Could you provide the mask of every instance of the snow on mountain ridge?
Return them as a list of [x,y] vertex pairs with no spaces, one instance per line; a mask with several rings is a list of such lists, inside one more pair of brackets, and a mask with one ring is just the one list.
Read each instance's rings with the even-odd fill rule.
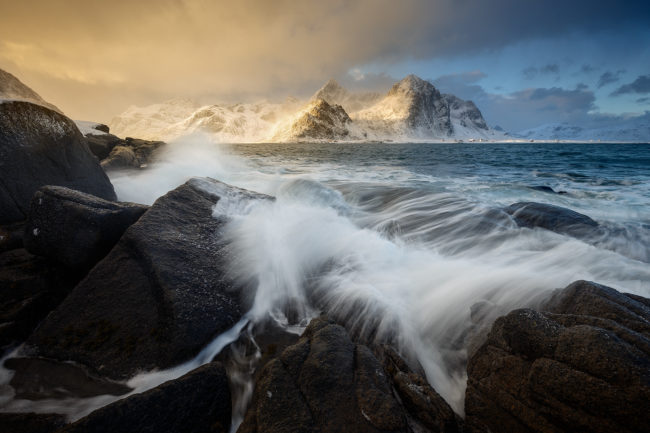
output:
[[213,135],[216,140],[229,142],[290,141],[311,139],[405,141],[435,139],[502,139],[506,135],[488,128],[479,110],[472,102],[464,101],[452,95],[443,95],[430,83],[412,74],[395,84],[384,96],[374,93],[351,93],[334,80],[330,80],[316,92],[307,104],[290,99],[279,105],[265,101],[249,104],[221,104],[196,107],[187,104],[171,103],[155,104],[148,107],[132,107],[114,119],[110,126],[117,135],[129,135],[149,139],[169,140],[196,130],[203,130]]

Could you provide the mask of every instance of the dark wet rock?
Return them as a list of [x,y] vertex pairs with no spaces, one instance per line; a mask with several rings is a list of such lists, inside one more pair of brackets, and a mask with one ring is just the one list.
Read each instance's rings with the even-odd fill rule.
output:
[[15,371],[10,383],[15,392],[15,398],[32,400],[51,399],[59,399],[69,397],[83,398],[107,394],[112,395],[122,395],[132,391],[128,386],[98,377],[87,371],[83,367],[70,363],[66,363],[40,358],[11,358],[5,361],[4,366],[9,369]]
[[125,141],[120,138],[111,134],[103,134],[99,135],[91,134],[86,134],[85,137],[87,143],[90,150],[100,161],[108,157],[114,147],[118,146]]
[[59,429],[65,425],[65,416],[58,414],[17,413],[0,413],[0,431],[7,433],[51,433]]
[[16,223],[8,224],[0,226],[0,253],[6,251],[21,248],[23,247],[23,237],[25,222],[21,221]]
[[129,137],[123,139],[109,133],[109,129],[107,125],[98,124],[93,127],[98,130],[98,134],[88,133],[84,136],[90,150],[101,162],[104,169],[112,169],[141,168],[150,162],[154,151],[166,143],[159,141],[155,141],[136,139]]
[[463,419],[456,415],[444,399],[431,387],[422,374],[413,371],[404,359],[390,346],[382,346],[378,351],[385,370],[392,379],[392,385],[397,392],[402,403],[406,410],[408,422],[414,431],[451,432],[463,432]]
[[213,216],[213,208],[218,201],[237,196],[239,200],[258,200],[270,197],[238,189],[208,178],[194,178],[158,199],[146,213],[126,231],[118,243],[104,259],[97,264],[56,310],[52,312],[27,342],[27,353],[63,361],[70,360],[83,364],[105,376],[115,379],[124,379],[141,370],[171,367],[195,356],[204,345],[236,323],[243,313],[238,294],[233,291],[233,282],[224,274],[227,260],[222,232],[228,217],[224,215]]
[[[278,357],[267,362],[260,373],[256,385],[252,403],[238,432],[396,432],[411,432],[414,425],[422,427],[421,431],[458,431],[454,430],[429,430],[421,417],[414,422],[414,413],[429,418],[430,425],[441,426],[437,418],[440,414],[435,405],[439,402],[427,400],[438,395],[419,377],[395,366],[389,375],[373,352],[366,345],[354,344],[345,329],[325,317],[312,320],[296,344],[288,347]],[[393,377],[397,377],[403,387],[404,395],[410,397],[407,403],[411,412],[407,411],[393,391],[395,385]],[[447,410],[445,414],[455,419],[450,407],[440,399]]]
[[34,256],[22,248],[0,253],[0,355],[13,346],[23,342],[42,319],[61,302],[79,280],[81,276],[43,258]]
[[153,141],[137,139],[128,137],[124,140],[120,140],[112,149],[109,154],[101,163],[102,167],[107,170],[135,168],[137,169],[145,167],[151,161],[154,151],[166,143],[159,141]]
[[486,342],[469,360],[466,399],[466,421],[474,431],[559,432],[635,432],[648,431],[648,414],[650,410],[650,309],[647,304],[610,288],[586,281],[579,281],[555,293],[539,311],[527,309],[515,310],[496,320]]
[[532,228],[539,227],[562,234],[566,234],[577,237],[582,237],[592,234],[599,224],[589,217],[569,209],[558,206],[533,202],[520,202],[511,205],[504,210],[512,216],[517,224],[521,227]]
[[60,430],[59,433],[157,433],[161,432],[172,433],[225,433],[229,431],[231,418],[231,402],[227,376],[222,365],[218,363],[209,363],[192,371],[177,379],[169,381],[144,393],[134,395],[99,409]]
[[537,191],[549,193],[554,194],[567,194],[567,192],[565,191],[556,191],[552,188],[548,186],[542,185],[538,185],[536,186],[530,186],[529,188]]
[[44,185],[54,185],[65,186],[95,195],[108,200],[115,200],[116,196],[110,181],[89,149],[83,137],[72,120],[57,112],[42,106],[26,102],[13,101],[0,104],[0,223],[4,224],[26,219],[31,199],[36,190]]
[[95,129],[98,131],[103,132],[107,134],[110,132],[110,129],[108,125],[98,123],[93,126],[93,129]]
[[128,227],[138,220],[149,207],[132,203],[110,202],[88,194],[62,187],[46,186],[39,189],[33,197],[28,220],[25,227],[24,242],[25,246],[31,253],[49,258],[71,268],[78,269],[89,269],[110,251]]

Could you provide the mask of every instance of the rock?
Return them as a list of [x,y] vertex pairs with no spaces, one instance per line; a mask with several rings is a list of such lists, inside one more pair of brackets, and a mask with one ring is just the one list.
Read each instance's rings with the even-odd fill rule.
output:
[[79,280],[81,276],[43,258],[31,255],[23,248],[0,253],[0,357],[14,346],[25,341],[31,332],[45,316],[61,302]]
[[650,308],[644,303],[610,288],[584,281],[578,281],[555,293],[539,312],[527,309],[515,310],[496,320],[483,346],[469,359],[466,404],[467,423],[474,431],[561,432],[633,432],[648,431],[648,414],[650,410]]
[[149,432],[184,433],[227,433],[230,427],[231,415],[231,401],[228,380],[223,366],[218,363],[208,363],[177,379],[166,382],[159,386],[141,394],[136,394],[99,409],[60,430],[59,433],[145,433]]
[[58,414],[17,413],[0,413],[0,431],[8,433],[51,433],[59,429],[65,425],[65,416]]
[[530,189],[542,192],[544,192],[552,194],[561,194],[559,195],[569,194],[565,191],[556,191],[552,188],[548,186],[542,185],[538,185],[534,186],[529,186]]
[[151,160],[153,152],[166,143],[159,141],[150,141],[130,138],[128,136],[126,139],[119,142],[112,149],[107,157],[101,163],[102,167],[106,170],[133,168],[139,169],[144,167]]
[[109,126],[104,124],[99,123],[95,125],[94,128],[95,129],[99,131],[104,132],[107,134],[111,131],[110,130]]
[[108,157],[112,150],[117,146],[124,143],[125,141],[116,136],[111,134],[103,134],[99,135],[93,134],[88,134],[84,136],[91,152],[101,161]]
[[132,148],[125,146],[118,145],[113,148],[107,158],[101,162],[102,167],[106,170],[124,168],[140,168],[140,163]]
[[111,250],[128,227],[137,221],[148,208],[147,206],[131,203],[110,202],[91,195],[63,187],[46,186],[39,189],[33,197],[28,220],[25,229],[24,240],[25,248],[33,254],[47,257],[70,268],[86,270],[93,266]]
[[[433,420],[431,425],[442,425],[437,418],[440,413],[427,398],[438,396],[421,377],[406,377],[403,381],[404,388],[413,387],[413,381],[417,381],[418,385],[404,394],[413,398],[409,402],[414,410],[413,414],[406,411],[393,391],[394,384],[391,379],[408,373],[394,367],[394,374],[387,374],[379,360],[367,346],[353,343],[344,328],[324,317],[313,319],[297,343],[287,348],[276,358],[266,363],[259,374],[252,402],[238,433],[257,432],[273,433],[278,432],[411,432],[415,418],[419,427],[424,423],[413,415],[420,411]],[[447,410],[446,415],[454,419],[453,411],[438,397]],[[424,428],[415,431],[458,431],[453,429],[432,430]]]
[[413,431],[452,432],[463,432],[463,421],[451,408],[443,398],[433,389],[422,375],[413,371],[394,349],[385,345],[378,349],[385,370],[392,379],[392,385],[397,392],[406,410],[410,426],[419,426]]
[[115,200],[116,196],[110,181],[89,149],[83,137],[72,120],[57,112],[45,107],[27,102],[12,101],[0,103],[0,225],[26,219],[32,195],[43,185],[54,185],[65,186],[95,195],[108,200]]
[[171,367],[189,359],[215,337],[231,327],[240,319],[242,312],[238,297],[224,271],[227,264],[226,241],[220,236],[228,216],[212,213],[216,202],[233,199],[250,200],[269,199],[269,197],[232,187],[207,178],[194,178],[158,199],[146,213],[128,229],[108,255],[94,267],[58,308],[50,314],[28,340],[26,353],[63,361],[71,360],[87,366],[105,376],[118,380],[127,378],[139,371]]
[[15,398],[32,400],[53,399],[58,399],[71,397],[84,398],[102,395],[123,395],[133,390],[125,385],[97,377],[76,364],[59,362],[40,358],[11,358],[5,361],[4,366],[9,369],[15,371],[10,383],[15,392]]
[[14,223],[0,226],[0,253],[6,251],[21,248],[23,247],[23,236],[25,223],[21,221],[21,222]]
[[505,213],[511,214],[518,226],[522,227],[531,228],[540,227],[557,233],[570,235],[576,237],[583,237],[592,234],[599,224],[589,217],[569,209],[553,205],[531,202],[519,202],[511,205],[505,209]]

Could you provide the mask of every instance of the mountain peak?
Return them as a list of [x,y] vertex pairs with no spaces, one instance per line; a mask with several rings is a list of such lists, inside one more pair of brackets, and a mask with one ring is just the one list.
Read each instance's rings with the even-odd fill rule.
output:
[[321,99],[326,101],[331,104],[339,104],[349,95],[348,91],[344,88],[334,79],[330,79],[312,96],[311,100],[314,101]]
[[408,93],[434,93],[438,90],[429,82],[413,74],[409,74],[401,80],[393,85],[393,86],[387,95],[401,94]]

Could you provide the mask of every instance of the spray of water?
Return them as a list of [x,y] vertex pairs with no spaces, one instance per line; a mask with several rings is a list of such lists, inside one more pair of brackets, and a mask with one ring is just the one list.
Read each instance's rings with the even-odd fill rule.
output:
[[[441,179],[419,175],[392,166],[369,169],[278,157],[259,161],[235,157],[231,147],[217,146],[196,135],[171,143],[145,171],[110,175],[120,199],[147,203],[193,176],[209,176],[240,187],[274,195],[277,200],[243,203],[237,193],[223,198],[214,209],[215,214],[231,216],[226,232],[230,244],[232,261],[231,271],[249,291],[245,294],[252,306],[245,319],[219,338],[192,361],[174,369],[138,375],[128,382],[138,392],[180,375],[209,360],[227,344],[236,340],[248,321],[254,326],[273,317],[287,329],[324,311],[343,321],[356,336],[367,341],[388,341],[421,364],[430,382],[458,413],[462,413],[465,383],[466,337],[471,327],[470,309],[483,300],[504,310],[534,304],[552,290],[578,279],[590,279],[626,291],[650,297],[650,270],[644,260],[648,251],[648,227],[640,226],[617,237],[616,229],[604,233],[604,239],[587,242],[543,230],[518,228],[511,218],[497,208],[521,199],[522,190],[514,187],[476,185],[477,179]],[[81,402],[39,402],[39,410],[69,413],[76,418],[116,398],[103,396]],[[237,411],[239,420],[251,391],[250,373],[241,375],[242,396]],[[28,403],[12,401],[10,409],[27,408]],[[555,200],[569,200],[563,197],[548,196]]]

